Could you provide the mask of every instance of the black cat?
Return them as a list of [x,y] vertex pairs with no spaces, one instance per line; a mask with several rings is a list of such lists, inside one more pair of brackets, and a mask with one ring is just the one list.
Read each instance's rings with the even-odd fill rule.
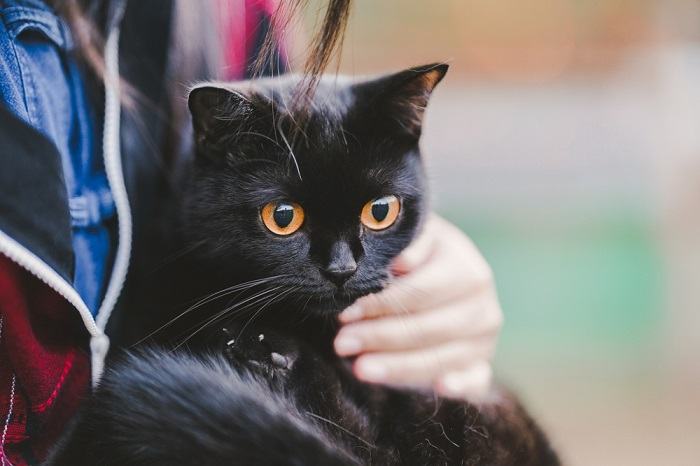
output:
[[108,370],[70,440],[50,463],[57,466],[100,465],[156,466],[199,465],[223,466],[300,465],[490,465],[544,466],[560,464],[543,434],[511,395],[495,392],[491,401],[480,406],[435,397],[428,394],[362,383],[352,376],[348,362],[336,356],[331,344],[337,329],[335,315],[359,297],[382,289],[390,282],[389,264],[415,237],[425,213],[425,177],[419,147],[423,113],[432,90],[448,70],[441,64],[410,69],[393,75],[357,82],[339,78],[324,78],[310,101],[297,106],[299,78],[290,77],[231,84],[197,85],[188,98],[195,128],[196,158],[185,197],[184,228],[190,252],[166,288],[175,301],[204,292],[205,297],[177,316],[150,314],[162,325],[153,338],[170,349],[151,350],[128,356]]

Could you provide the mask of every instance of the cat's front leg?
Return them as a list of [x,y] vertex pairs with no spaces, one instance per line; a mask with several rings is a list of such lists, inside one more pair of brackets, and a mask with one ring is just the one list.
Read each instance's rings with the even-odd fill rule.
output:
[[287,381],[300,355],[300,349],[293,339],[274,330],[265,327],[249,328],[243,328],[230,322],[228,325],[222,326],[219,338],[219,349],[234,367],[244,367],[274,382],[281,384]]

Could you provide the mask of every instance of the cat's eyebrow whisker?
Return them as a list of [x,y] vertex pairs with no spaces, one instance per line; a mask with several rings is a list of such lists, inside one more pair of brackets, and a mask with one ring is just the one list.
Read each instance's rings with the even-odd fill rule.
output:
[[[296,130],[295,135],[300,133],[304,136],[305,140],[308,140],[308,135],[305,131],[304,126],[297,121],[294,117],[293,107],[291,110],[287,100],[288,99],[284,99],[280,102],[286,113],[286,117],[292,122]],[[282,133],[281,129],[278,126],[278,130]],[[314,102],[309,103],[313,106]],[[281,118],[279,121],[282,122]]]
[[303,136],[304,140],[308,142],[309,137],[304,128],[303,121],[301,123],[294,118],[294,108],[290,109],[287,100],[283,99],[280,105],[284,107],[286,118],[292,123],[294,128],[293,133],[293,138],[291,142],[282,129],[282,125],[284,122],[284,118],[281,118],[274,122],[274,126],[287,147],[291,158],[296,168],[299,178],[303,181],[298,162],[292,148],[296,142],[297,138],[300,134]]
[[[279,120],[277,125],[277,129],[279,133],[289,152],[289,154],[296,168],[296,170],[300,180],[303,181],[303,180],[298,162],[291,145],[283,131],[281,127],[283,121]],[[294,121],[291,116],[292,121]]]
[[198,308],[227,295],[237,291],[243,291],[285,276],[286,275],[277,275],[273,276],[249,281],[234,285],[215,292],[208,295],[198,301],[179,314],[175,317],[147,335],[132,345],[132,347],[139,345],[154,335],[169,327],[182,317]]

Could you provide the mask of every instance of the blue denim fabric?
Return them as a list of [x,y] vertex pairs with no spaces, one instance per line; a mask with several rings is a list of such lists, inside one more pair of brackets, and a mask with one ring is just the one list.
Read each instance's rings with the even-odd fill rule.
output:
[[[94,314],[101,301],[110,269],[114,238],[111,226],[116,212],[104,170],[102,157],[98,156],[96,113],[87,98],[83,78],[72,53],[73,45],[69,29],[50,7],[40,0],[0,0],[0,101],[21,118],[47,136],[56,146],[60,154],[70,203],[75,261],[74,286]],[[30,180],[40,186],[42,180]]]

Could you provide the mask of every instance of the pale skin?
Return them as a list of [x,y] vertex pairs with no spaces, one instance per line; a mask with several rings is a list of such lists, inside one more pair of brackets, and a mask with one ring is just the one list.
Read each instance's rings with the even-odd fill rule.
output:
[[492,379],[491,362],[503,320],[502,312],[497,297],[491,269],[474,245],[459,229],[436,215],[431,215],[420,235],[394,262],[392,268],[396,277],[390,286],[380,293],[362,298],[339,316],[342,326],[335,340],[336,353],[344,357],[355,356],[354,371],[357,377],[368,382],[433,389],[442,396],[478,401],[487,397]]

